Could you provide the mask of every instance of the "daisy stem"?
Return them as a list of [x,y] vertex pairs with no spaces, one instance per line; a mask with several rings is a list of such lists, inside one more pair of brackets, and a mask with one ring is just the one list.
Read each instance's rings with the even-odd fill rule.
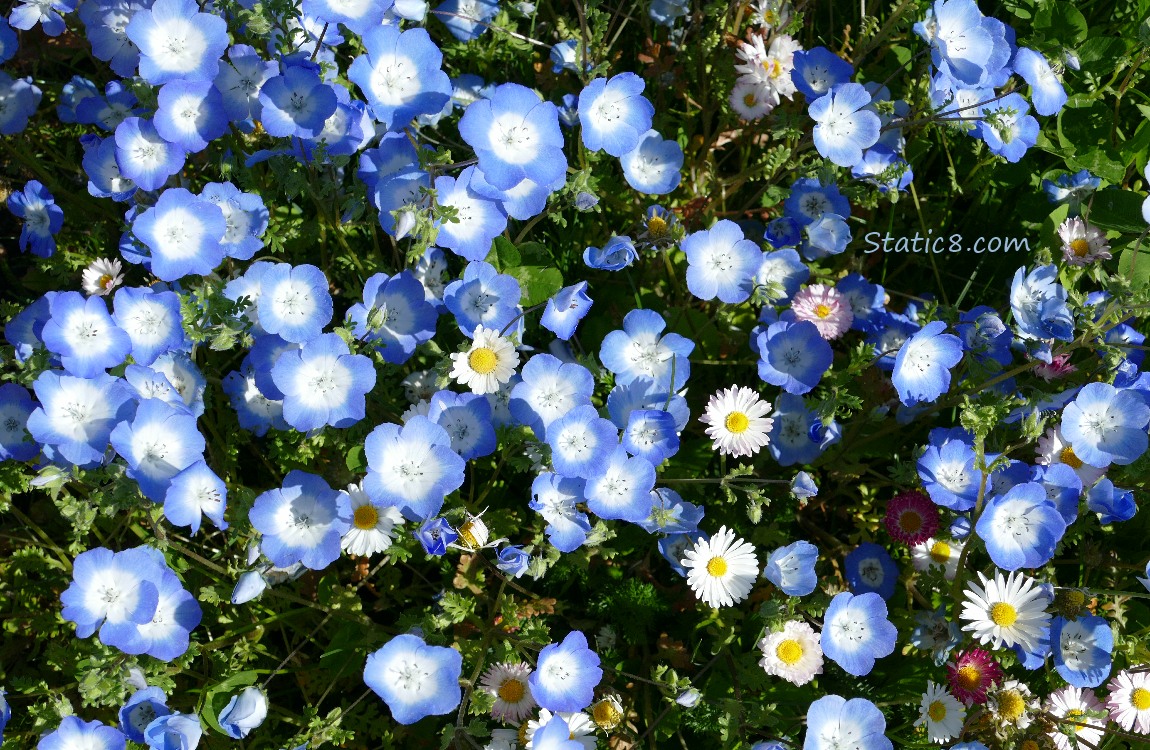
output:
[[[961,594],[965,576],[965,563],[970,549],[973,545],[968,543],[964,545],[956,567],[955,578],[952,588],[951,597],[955,601],[956,615],[961,601]],[[980,483],[975,505],[971,518],[971,529],[973,530],[981,512],[985,496],[988,474],[980,469]],[[982,440],[978,440],[976,444],[976,454],[984,454],[984,448]]]
[[[478,659],[469,679],[466,684],[464,692],[457,715],[454,737],[464,736],[471,740],[470,736],[463,730],[464,721],[474,687],[478,680],[486,661],[487,651],[495,631],[493,627],[485,631],[479,651]],[[504,578],[495,597],[491,600],[490,615],[489,620],[494,621],[495,615],[498,611],[499,601],[503,596],[507,582]],[[457,740],[456,747],[460,746]]]

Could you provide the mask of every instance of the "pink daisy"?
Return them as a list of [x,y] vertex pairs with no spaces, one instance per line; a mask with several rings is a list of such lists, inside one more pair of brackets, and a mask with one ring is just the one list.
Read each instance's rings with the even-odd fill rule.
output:
[[1083,266],[1100,259],[1105,260],[1111,258],[1110,249],[1106,236],[1101,230],[1087,223],[1079,217],[1074,217],[1066,220],[1059,226],[1058,233],[1063,243],[1062,248],[1063,256],[1067,263],[1074,266]]
[[849,302],[844,295],[834,287],[820,284],[813,284],[798,292],[792,300],[792,310],[798,320],[813,322],[824,339],[829,341],[837,338],[845,333],[850,327],[853,320],[853,313]]
[[888,503],[884,523],[888,531],[893,538],[909,546],[917,545],[933,537],[939,528],[939,514],[936,506],[926,494],[916,490],[897,493]]
[[1150,734],[1150,672],[1125,670],[1111,679],[1107,685],[1109,692],[1107,703],[1111,719],[1125,731],[1141,734]]
[[982,704],[986,702],[989,688],[1003,680],[1003,672],[1001,668],[988,652],[979,648],[972,648],[959,653],[953,662],[947,664],[947,674],[952,694],[967,705]]

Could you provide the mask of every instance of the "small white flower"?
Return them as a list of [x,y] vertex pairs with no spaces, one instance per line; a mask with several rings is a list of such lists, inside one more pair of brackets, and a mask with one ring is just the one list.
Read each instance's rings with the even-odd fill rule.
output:
[[995,722],[1003,727],[1012,726],[1022,730],[1028,728],[1033,720],[1033,715],[1038,707],[1031,691],[1026,685],[1016,680],[1007,680],[998,688],[989,694],[987,706]]
[[[560,712],[556,714],[567,723],[570,734],[570,739],[579,742],[585,750],[596,750],[596,725],[590,716],[583,712]],[[538,719],[528,721],[525,736],[527,740],[525,747],[529,750],[533,750],[533,741],[535,733],[549,722],[554,714],[546,709],[541,709]]]
[[1070,686],[1066,686],[1056,691],[1049,696],[1047,711],[1050,715],[1065,721],[1056,723],[1054,728],[1048,734],[1053,740],[1057,750],[1074,750],[1085,747],[1098,747],[1104,737],[1106,709],[1097,698],[1093,690]]
[[711,397],[699,422],[709,425],[705,432],[714,442],[713,447],[723,454],[737,456],[752,456],[769,443],[768,434],[774,421],[765,415],[771,411],[771,404],[761,399],[753,389],[740,386],[734,386],[718,392]]
[[349,498],[352,522],[350,528],[342,537],[341,547],[351,555],[368,556],[385,551],[391,546],[395,533],[395,527],[405,522],[397,507],[374,505],[359,485],[352,484],[347,487],[346,494]]
[[746,598],[759,574],[759,566],[753,545],[735,537],[735,533],[724,526],[709,540],[700,539],[691,550],[686,551],[681,563],[687,571],[688,583],[698,598],[712,607],[732,606]]
[[931,681],[922,697],[919,717],[915,722],[915,726],[924,726],[931,741],[941,743],[960,735],[965,721],[966,708],[942,686]]
[[498,331],[477,326],[474,333],[472,344],[466,352],[459,352],[451,354],[453,365],[450,376],[462,385],[481,395],[495,392],[512,377],[519,362],[519,356],[511,342],[500,335]]
[[823,654],[820,642],[821,638],[807,623],[799,621],[787,621],[781,631],[769,633],[757,643],[763,655],[758,664],[769,674],[780,677],[798,686],[806,684],[823,671]]
[[958,541],[941,539],[933,537],[911,547],[912,562],[916,570],[924,571],[930,568],[943,567],[946,580],[953,580],[956,574],[958,563],[964,547],[964,543]]
[[1067,263],[1074,266],[1084,266],[1099,259],[1104,260],[1111,258],[1110,248],[1105,233],[1078,217],[1065,219],[1058,229],[1058,233],[1063,243],[1062,248],[1063,256]]
[[522,721],[537,705],[529,689],[528,680],[532,670],[526,663],[498,663],[489,668],[481,679],[480,688],[496,698],[491,711],[493,717],[506,723],[517,723]]
[[1004,579],[1000,571],[996,571],[994,578],[989,580],[982,572],[977,573],[982,585],[969,582],[960,618],[971,622],[962,628],[983,644],[989,644],[994,648],[1011,647],[1017,644],[1025,651],[1034,651],[1042,632],[1048,627],[1050,616],[1045,610],[1049,603],[1046,595],[1034,579],[1017,572],[1012,572]]
[[90,296],[105,296],[122,283],[123,278],[122,271],[122,265],[118,259],[98,259],[90,264],[82,273],[83,291]]
[[1150,672],[1125,670],[1111,679],[1107,686],[1110,692],[1107,703],[1111,719],[1125,731],[1143,734],[1150,734]]
[[1038,443],[1036,448],[1037,456],[1035,463],[1047,466],[1063,463],[1073,468],[1083,483],[1084,488],[1090,487],[1104,475],[1106,470],[1094,467],[1084,463],[1075,453],[1071,445],[1062,435],[1060,426],[1047,428],[1046,433],[1038,439]]

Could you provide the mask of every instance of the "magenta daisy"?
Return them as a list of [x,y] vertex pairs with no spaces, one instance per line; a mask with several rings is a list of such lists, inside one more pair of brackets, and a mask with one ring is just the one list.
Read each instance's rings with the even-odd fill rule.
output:
[[888,503],[884,523],[890,535],[895,539],[909,546],[917,545],[933,537],[939,528],[939,516],[937,507],[928,496],[916,489],[896,494]]
[[956,655],[955,660],[947,664],[947,675],[952,694],[967,705],[982,704],[986,702],[988,689],[1003,680],[1003,671],[987,651],[977,647],[963,651]]
[[1077,371],[1077,367],[1069,363],[1070,353],[1061,353],[1052,356],[1052,361],[1049,363],[1038,361],[1033,368],[1036,375],[1042,378],[1047,382],[1062,378]]
[[834,287],[820,284],[812,284],[796,294],[792,301],[792,310],[798,320],[811,322],[815,324],[821,336],[828,341],[838,338],[849,329],[853,320],[853,313],[849,302],[845,296]]

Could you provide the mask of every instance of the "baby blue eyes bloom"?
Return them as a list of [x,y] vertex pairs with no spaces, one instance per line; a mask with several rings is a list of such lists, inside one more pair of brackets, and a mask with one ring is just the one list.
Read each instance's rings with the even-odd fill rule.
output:
[[437,177],[434,183],[438,201],[441,206],[455,208],[457,220],[439,222],[436,243],[471,261],[481,261],[488,255],[493,239],[505,230],[507,223],[507,215],[499,202],[482,196],[470,184],[477,167],[471,166],[463,170],[456,179],[448,175]]
[[238,694],[233,696],[223,710],[219,713],[218,722],[228,736],[238,740],[245,737],[254,729],[261,725],[267,716],[268,707],[267,696],[257,687],[248,687]]
[[535,671],[528,678],[531,693],[540,706],[553,712],[564,711],[581,711],[590,705],[594,699],[594,690],[603,676],[598,655],[588,647],[588,642],[583,632],[575,630],[568,634],[560,644],[553,643],[543,648],[539,654]]
[[445,555],[449,546],[459,538],[458,532],[451,526],[447,520],[441,517],[427,519],[414,534],[428,555],[439,557]]
[[260,117],[264,128],[269,135],[280,137],[313,138],[323,129],[326,121],[336,111],[338,100],[335,90],[322,80],[317,70],[307,64],[288,66],[282,74],[268,79],[260,89],[259,100],[261,108]]
[[201,12],[196,0],[156,0],[149,9],[142,9],[133,15],[126,29],[127,38],[140,50],[139,73],[149,84],[160,85],[177,79],[212,81],[218,73],[220,60],[228,46],[227,22],[222,16]]
[[982,118],[978,124],[978,131],[990,150],[1012,163],[1018,162],[1030,147],[1036,144],[1039,131],[1039,125],[1036,119],[1028,114],[1029,106],[1020,94],[1012,93],[999,100],[987,104],[978,109]]
[[675,140],[665,139],[655,130],[649,130],[641,135],[636,146],[621,156],[620,161],[627,184],[639,192],[655,195],[670,194],[679,184],[681,177],[680,172],[684,159],[683,151]]
[[426,300],[424,287],[409,270],[389,277],[385,274],[375,274],[365,282],[362,304],[356,303],[347,311],[357,338],[374,344],[385,361],[400,365],[410,359],[417,346],[434,337],[437,314],[434,306]]
[[1045,116],[1057,114],[1067,102],[1068,98],[1062,83],[1052,69],[1045,57],[1032,49],[1021,47],[1016,51],[1011,64],[1014,69],[1031,87],[1031,100],[1038,114]]
[[417,115],[438,113],[450,100],[452,89],[449,77],[442,70],[442,54],[425,29],[413,28],[401,32],[396,25],[374,27],[361,38],[367,54],[358,56],[348,68],[347,78],[360,88],[373,116],[389,130],[402,131]]
[[1129,465],[1146,452],[1148,446],[1147,425],[1150,420],[1150,408],[1136,391],[1120,389],[1106,383],[1093,382],[1086,384],[1063,410],[1061,428],[1062,435],[1071,445],[1076,456],[1085,463],[1098,468],[1104,468],[1110,463]]
[[94,377],[123,362],[132,348],[130,336],[117,326],[108,312],[106,302],[100,297],[85,298],[80,292],[71,291],[55,294],[50,303],[51,316],[44,326],[42,336],[45,347],[60,358],[60,363],[70,374],[86,378]]
[[206,183],[199,196],[218,206],[221,210],[225,219],[226,229],[221,244],[227,256],[242,260],[249,260],[264,244],[261,238],[268,225],[270,214],[261,197],[255,193],[241,192],[235,185],[228,183]]
[[646,520],[652,508],[651,492],[654,487],[656,475],[654,466],[643,457],[629,457],[624,447],[620,445],[598,466],[594,476],[588,478],[585,490],[588,509],[604,520],[623,520],[637,523]]
[[223,516],[226,508],[227,486],[203,460],[198,460],[182,470],[171,479],[163,501],[165,517],[174,525],[190,527],[191,533],[195,534],[199,528],[202,516],[206,516],[217,529],[226,530],[228,525]]
[[512,417],[520,424],[530,427],[538,439],[545,440],[549,426],[561,417],[580,406],[590,406],[595,383],[592,374],[584,367],[576,363],[564,362],[549,354],[536,354],[521,369],[522,380],[514,386],[511,392],[509,407]]
[[2,383],[0,387],[0,460],[29,461],[40,453],[39,446],[26,429],[28,418],[37,406],[26,389],[15,383]]
[[661,409],[636,409],[630,412],[622,437],[622,445],[630,454],[644,459],[657,466],[678,452],[680,443],[675,417],[670,413]]
[[825,47],[820,46],[809,50],[797,50],[793,56],[793,67],[790,74],[796,89],[811,100],[818,99],[827,93],[835,85],[849,82],[854,72],[851,65]]
[[75,624],[77,638],[88,638],[99,629],[100,642],[133,654],[142,653],[140,627],[152,622],[160,600],[159,583],[165,568],[144,546],[115,553],[108,549],[100,547],[80,553],[74,561],[72,583],[61,595],[63,619]]
[[158,95],[158,106],[153,119],[156,130],[163,139],[189,152],[195,153],[205,150],[209,143],[227,132],[228,121],[222,97],[211,81],[188,81],[178,80],[163,85]]
[[542,473],[532,482],[530,508],[538,512],[548,524],[545,531],[551,544],[558,550],[565,553],[573,551],[582,545],[592,529],[587,515],[577,509],[577,503],[585,502],[584,492],[585,483],[582,478],[566,477],[551,473]]
[[686,279],[689,291],[701,300],[711,300],[717,298],[724,303],[733,304],[748,300],[753,289],[755,275],[762,265],[763,253],[756,243],[744,237],[742,229],[732,221],[724,219],[717,222],[711,229],[691,233],[682,240],[681,247],[687,258],[688,266]]
[[1133,491],[1125,490],[1115,487],[1110,479],[1104,477],[1093,486],[1087,494],[1087,508],[1090,512],[1099,514],[1099,522],[1104,525],[1128,520],[1134,516],[1137,511],[1137,506],[1134,500]]
[[1047,563],[1053,556],[1056,545],[1065,533],[1066,523],[1056,507],[1047,497],[1046,489],[1040,483],[1026,482],[1015,486],[1002,495],[995,495],[987,503],[975,527],[975,532],[985,543],[987,551],[995,565],[1004,570],[1013,571],[1022,568],[1037,568]]
[[479,326],[500,331],[510,325],[520,313],[519,305],[522,294],[517,280],[511,276],[498,273],[494,267],[484,261],[473,261],[467,265],[461,278],[446,285],[443,294],[444,305],[455,317],[460,330],[468,338],[473,336],[475,329]]
[[393,5],[393,0],[372,0],[360,3],[346,3],[335,0],[305,0],[300,7],[304,15],[322,20],[332,26],[329,32],[334,31],[335,24],[340,23],[353,33],[362,36],[368,33],[374,28],[382,26],[384,18]]
[[8,209],[16,216],[24,220],[19,240],[19,246],[22,251],[29,251],[40,257],[50,257],[56,249],[55,236],[63,226],[64,214],[62,208],[55,203],[55,199],[43,184],[36,180],[30,180],[21,191],[12,192],[7,199]]
[[113,304],[114,310],[113,318],[119,328],[126,332],[131,341],[131,354],[136,364],[150,366],[162,353],[183,348],[186,342],[180,309],[180,299],[176,292],[155,290],[151,287],[124,287],[116,291]]
[[876,593],[853,594],[844,592],[836,595],[825,613],[822,635],[822,647],[826,656],[854,676],[864,676],[872,671],[875,660],[893,654],[898,630],[888,621],[886,602]]
[[600,418],[595,408],[589,405],[579,405],[554,421],[546,428],[547,440],[552,449],[552,462],[556,471],[561,475],[586,479],[597,476],[618,444],[618,431],[610,421]]
[[117,424],[131,417],[136,405],[130,388],[120,379],[101,373],[92,378],[79,378],[50,370],[42,373],[32,385],[40,406],[29,415],[26,427],[29,434],[43,446],[53,448],[61,458],[81,467],[94,466],[103,460],[110,433]]
[[1055,668],[1061,677],[1073,686],[1081,688],[1092,688],[1100,686],[1110,675],[1114,645],[1114,637],[1109,623],[1105,618],[1094,615],[1084,615],[1071,620],[1058,616],[1051,619],[1050,642]]
[[277,388],[283,395],[283,418],[293,427],[302,433],[328,425],[340,428],[349,427],[364,418],[367,393],[375,386],[377,374],[369,357],[352,353],[339,334],[329,333],[320,335],[303,345],[302,349],[289,349],[279,356],[272,369],[272,378]]
[[780,321],[769,325],[767,330],[759,333],[757,340],[760,357],[758,365],[759,376],[766,382],[780,387],[788,393],[799,395],[809,392],[817,385],[823,375],[831,366],[833,355],[830,345],[823,339],[814,323],[807,321],[790,322]]
[[50,0],[46,2],[39,2],[35,0],[23,0],[20,4],[13,7],[5,27],[10,23],[12,28],[29,30],[39,23],[45,35],[52,37],[58,36],[65,31],[65,24],[62,15],[73,12],[76,6],[76,0]]
[[800,540],[775,550],[769,556],[763,574],[768,580],[789,596],[805,596],[811,594],[817,586],[817,577],[815,569],[819,551],[816,546],[804,540]]
[[80,747],[86,750],[126,750],[126,740],[124,734],[114,727],[106,726],[97,721],[86,722],[75,716],[66,716],[57,728],[40,739],[37,745],[37,750],[75,750]]
[[282,262],[264,270],[259,282],[259,294],[257,306],[259,323],[267,333],[277,334],[288,342],[303,344],[320,335],[323,328],[331,319],[333,312],[333,304],[326,277],[320,269],[310,264],[295,266]]
[[631,265],[639,255],[630,236],[612,236],[602,249],[595,247],[587,247],[584,252],[583,257],[584,262],[588,267],[601,270],[616,271],[620,270]]
[[949,389],[951,381],[950,369],[961,361],[963,354],[962,342],[957,336],[945,333],[946,324],[940,321],[932,321],[915,333],[903,344],[895,358],[892,380],[903,404],[912,405],[922,402],[933,402]]
[[574,333],[579,323],[589,312],[593,301],[587,294],[588,282],[580,281],[574,285],[562,288],[554,297],[549,299],[540,320],[541,325],[563,341],[569,340]]
[[489,98],[482,98],[469,105],[459,123],[460,135],[474,150],[486,182],[498,189],[511,189],[526,179],[542,185],[550,185],[563,178],[568,166],[563,150],[564,143],[555,105],[541,100],[534,91],[518,84],[508,83],[497,87]]
[[617,384],[626,385],[641,377],[652,379],[658,387],[677,390],[683,387],[690,375],[690,364],[688,358],[695,346],[693,342],[678,334],[672,333],[661,335],[666,326],[665,320],[655,311],[644,309],[633,309],[623,319],[623,329],[610,332],[603,340],[600,351],[600,359],[605,367],[615,374]]
[[654,107],[642,94],[645,84],[642,78],[627,71],[608,79],[596,78],[581,91],[578,100],[578,114],[582,129],[583,144],[591,151],[603,150],[611,156],[620,157],[636,148],[639,144],[640,138],[651,129]]
[[203,728],[197,715],[192,714],[172,713],[156,719],[145,729],[145,743],[150,750],[196,750],[203,733]]
[[427,418],[443,427],[450,437],[452,449],[465,460],[491,455],[497,447],[497,438],[492,420],[492,407],[486,396],[472,393],[456,393],[449,391],[440,391],[431,397]]
[[1021,335],[1036,339],[1056,339],[1068,341],[1073,338],[1074,323],[1067,304],[1067,293],[1064,287],[1058,283],[1058,271],[1054,265],[1044,265],[1036,268],[1027,274],[1025,267],[1017,270],[1012,282],[1010,297],[1011,310]]
[[[854,698],[847,700],[837,695],[826,695],[811,703],[807,711],[806,720],[807,727],[803,750],[837,750],[848,747],[854,750],[893,750],[893,742],[885,736],[886,722],[883,712],[870,701],[863,698]],[[827,633],[824,629],[824,642]]]
[[130,741],[144,743],[144,731],[149,724],[157,718],[171,713],[166,704],[166,698],[162,690],[157,687],[148,687],[136,691],[119,711],[120,729]]
[[928,494],[937,505],[959,512],[964,512],[974,507],[979,490],[980,474],[975,467],[976,458],[970,439],[961,430],[953,431],[958,434],[945,434],[945,430],[931,432],[930,443],[917,463],[918,473]]
[[497,556],[496,565],[500,570],[514,578],[518,578],[526,573],[530,564],[531,555],[519,547],[510,545],[501,548]]
[[884,600],[889,600],[894,594],[899,575],[899,569],[885,548],[877,544],[864,542],[847,554],[844,562],[846,570],[845,574],[852,592],[856,594],[871,592],[879,594]]
[[387,705],[395,721],[404,725],[410,725],[427,716],[438,716],[452,712],[462,699],[462,691],[459,682],[462,670],[462,658],[459,652],[450,648],[427,645],[422,638],[408,634],[402,634],[390,640],[382,647],[368,656],[364,671],[364,681]]
[[323,570],[340,556],[340,540],[350,526],[350,517],[340,516],[339,492],[330,488],[322,477],[294,469],[284,479],[284,487],[267,491],[258,496],[249,513],[249,519],[255,529],[261,533],[260,550],[277,568],[299,563],[312,570]]
[[27,126],[29,117],[34,113],[41,100],[42,92],[34,85],[30,77],[14,79],[0,70],[0,100],[5,106],[0,109],[0,135],[12,135],[23,131]]
[[813,130],[813,139],[819,154],[827,158],[838,166],[852,167],[862,160],[864,150],[878,142],[881,125],[879,115],[865,108],[871,103],[871,96],[861,84],[843,83],[832,87],[828,93],[809,104],[809,115],[816,123]]
[[227,228],[221,209],[210,202],[197,197],[183,188],[170,188],[162,193],[156,204],[139,215],[132,224],[132,232],[150,251],[151,271],[163,281],[175,281],[188,275],[209,275],[224,259],[224,249],[221,243]]
[[417,521],[436,515],[443,506],[444,497],[463,484],[465,462],[451,447],[451,438],[443,428],[423,416],[415,416],[404,425],[384,424],[377,427],[366,437],[365,454],[369,469],[362,488],[374,502],[398,507],[408,520]]
[[183,409],[178,408],[158,399],[146,399],[141,401],[132,420],[119,423],[110,434],[110,441],[115,450],[128,464],[128,475],[136,480],[143,494],[155,502],[162,502],[173,477],[196,461],[201,459],[206,446],[203,436],[197,431],[196,418]]

